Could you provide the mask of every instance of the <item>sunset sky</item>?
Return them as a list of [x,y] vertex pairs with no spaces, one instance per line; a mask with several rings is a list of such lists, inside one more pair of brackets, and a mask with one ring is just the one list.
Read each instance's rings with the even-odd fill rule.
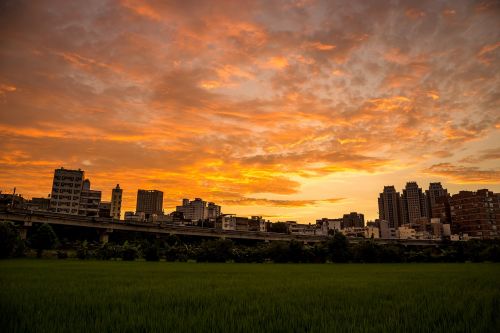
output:
[[94,189],[103,190],[103,200],[109,200],[111,190],[118,182],[124,190],[125,210],[134,210],[137,188],[163,190],[165,212],[169,212],[184,198],[198,197],[221,204],[225,213],[263,215],[272,220],[296,220],[306,223],[322,217],[338,217],[351,211],[363,212],[368,219],[377,218],[377,196],[386,184],[400,189],[412,179],[425,189],[430,181],[439,181],[451,191],[484,188],[500,192],[500,10],[499,1],[188,1],[102,1],[0,1],[0,190],[10,193],[14,187],[26,197],[45,196],[50,192],[54,168],[83,168]]

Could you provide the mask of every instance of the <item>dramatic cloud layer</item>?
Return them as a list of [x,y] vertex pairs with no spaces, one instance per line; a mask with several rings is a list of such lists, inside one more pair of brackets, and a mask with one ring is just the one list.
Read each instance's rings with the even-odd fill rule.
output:
[[403,186],[405,181],[417,179],[424,188],[429,180],[441,181],[454,190],[467,184],[468,188],[486,187],[499,191],[500,93],[500,7],[497,1],[170,1],[138,1],[134,0],[70,2],[60,1],[2,1],[0,9],[0,189],[9,191],[15,186],[29,197],[49,194],[53,169],[61,166],[85,169],[93,187],[103,190],[106,198],[117,182],[125,189],[125,209],[134,210],[136,188],[163,189],[167,211],[185,197],[200,197],[223,204],[225,212],[295,218],[305,222],[325,216],[333,217],[355,209],[376,218],[376,198],[383,185]]

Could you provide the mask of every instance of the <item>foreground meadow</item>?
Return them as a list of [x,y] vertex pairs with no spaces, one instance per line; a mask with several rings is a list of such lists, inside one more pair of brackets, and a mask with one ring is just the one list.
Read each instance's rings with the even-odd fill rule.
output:
[[387,332],[500,332],[500,264],[336,264],[318,265],[296,264],[211,264],[148,262],[119,262],[32,260],[0,261],[0,324],[3,332],[258,332],[332,332],[336,331]]

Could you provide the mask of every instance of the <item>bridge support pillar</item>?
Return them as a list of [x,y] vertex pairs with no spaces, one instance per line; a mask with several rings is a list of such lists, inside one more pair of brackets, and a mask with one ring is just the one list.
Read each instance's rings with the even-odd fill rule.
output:
[[32,226],[32,222],[30,221],[24,221],[23,225],[20,227],[19,232],[21,240],[26,240],[27,238],[27,233],[28,229]]
[[27,233],[28,229],[24,227],[23,227],[19,229],[20,239],[22,240],[26,240],[27,238]]
[[100,231],[99,238],[100,242],[106,244],[104,243],[108,243],[109,239],[109,233],[113,232],[113,229],[111,229],[107,228],[109,229],[104,229]]

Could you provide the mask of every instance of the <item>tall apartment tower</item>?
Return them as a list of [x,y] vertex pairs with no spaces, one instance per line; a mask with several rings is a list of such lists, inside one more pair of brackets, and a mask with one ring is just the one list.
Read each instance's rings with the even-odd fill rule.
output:
[[145,190],[139,189],[137,195],[136,213],[144,213],[148,219],[152,214],[161,215],[163,212],[163,192],[156,190]]
[[118,183],[115,188],[112,190],[111,201],[110,216],[114,219],[120,219],[121,213],[122,194],[122,190],[119,185]]
[[430,183],[429,188],[425,193],[426,193],[428,209],[427,216],[430,217],[440,217],[438,216],[433,216],[432,212],[436,207],[438,199],[443,197],[447,197],[449,195],[448,194],[447,190],[443,188],[440,182],[435,182],[437,183]]
[[79,211],[80,200],[84,179],[84,171],[80,170],[69,170],[61,167],[60,169],[55,169],[54,174],[50,203],[50,209],[52,212],[65,214],[78,215]]
[[427,202],[425,195],[423,193],[421,188],[419,188],[416,182],[408,182],[402,194],[401,199],[402,203],[401,204],[403,219],[403,224],[413,223],[417,223],[422,217],[428,217],[428,213]]
[[394,186],[384,186],[384,190],[380,195],[378,200],[379,212],[379,218],[388,222],[390,228],[396,228],[402,225],[401,215],[400,198],[400,194],[396,191]]

